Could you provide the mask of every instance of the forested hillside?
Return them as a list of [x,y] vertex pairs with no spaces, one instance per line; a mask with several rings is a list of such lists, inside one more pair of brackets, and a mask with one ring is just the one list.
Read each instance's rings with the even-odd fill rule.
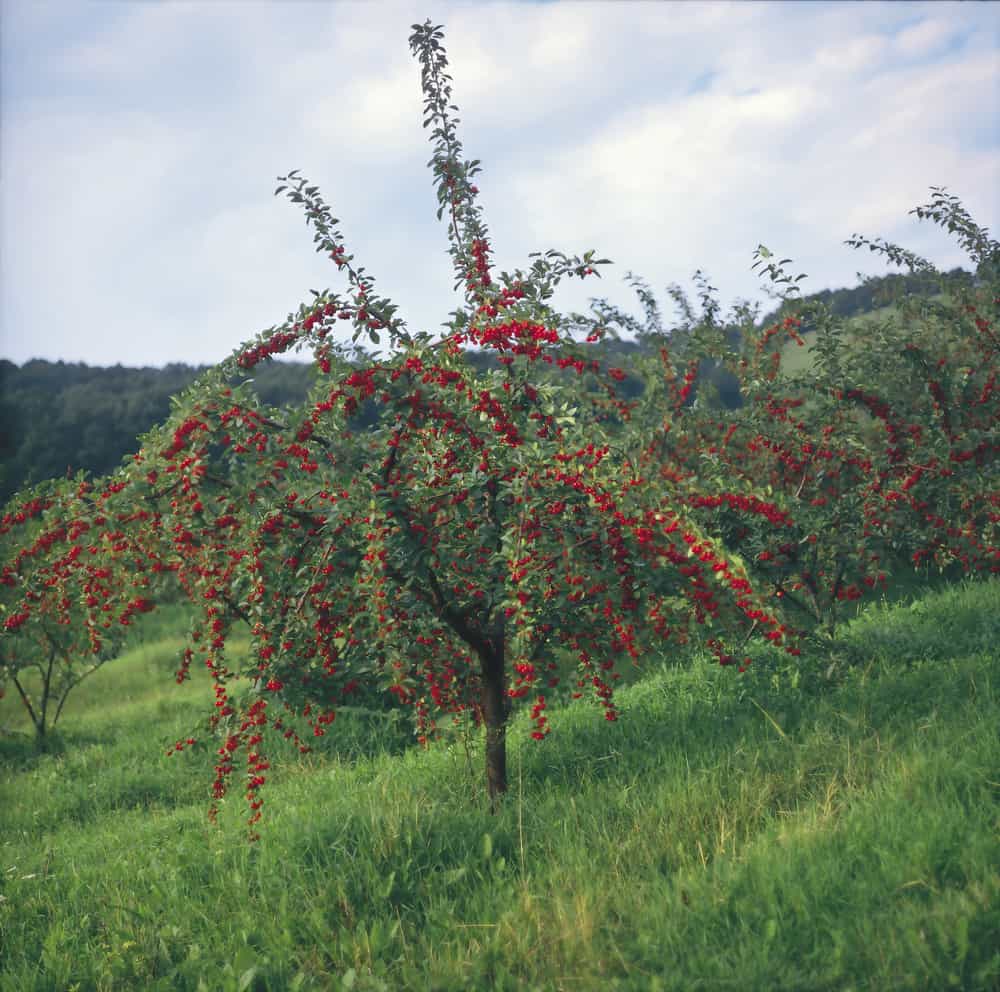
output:
[[[170,409],[170,398],[193,382],[205,367],[171,364],[163,368],[92,367],[82,364],[33,360],[20,367],[0,359],[0,503],[22,487],[83,470],[97,476],[112,472],[124,457],[136,449],[135,438],[166,418]],[[870,312],[907,295],[934,290],[932,276],[894,273],[848,288],[825,290],[806,298],[827,304],[834,314],[850,317]],[[313,373],[311,365],[288,362],[270,362],[257,368],[254,384],[263,401],[275,406],[300,403],[309,388]],[[626,341],[606,344],[623,366],[636,347]],[[727,406],[739,401],[738,396],[721,381],[717,383]],[[972,274],[956,268],[944,276],[947,281],[972,280]],[[767,325],[785,314],[787,306],[765,316],[759,326]],[[484,368],[493,356],[483,355]]]
[[[938,291],[941,278],[920,272],[910,273],[891,273],[885,276],[862,281],[856,287],[820,291],[805,299],[826,304],[834,315],[845,317],[858,316],[891,304],[906,296],[931,295]],[[950,287],[971,282],[976,278],[974,274],[959,267],[942,274],[944,283]],[[784,316],[790,306],[786,304],[765,315],[761,326],[771,323]]]
[[[34,360],[19,367],[8,361],[0,361],[0,503],[24,486],[83,470],[98,476],[114,471],[124,456],[137,450],[136,437],[168,417],[171,397],[192,383],[205,368],[174,363],[162,368],[91,367],[86,365]],[[311,381],[311,367],[305,364],[273,363],[260,367],[254,384],[263,401],[278,406],[302,402]]]

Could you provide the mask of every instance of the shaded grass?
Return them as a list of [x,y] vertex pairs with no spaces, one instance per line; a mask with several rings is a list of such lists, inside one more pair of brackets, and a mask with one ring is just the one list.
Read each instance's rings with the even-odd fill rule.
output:
[[171,711],[152,685],[129,701],[122,689],[153,659],[124,658],[94,679],[117,675],[115,703],[99,698],[66,718],[63,752],[5,765],[0,785],[0,989],[597,989],[991,989],[1000,981],[1000,781],[997,633],[1000,582],[946,589],[911,606],[870,609],[845,632],[865,658],[822,694],[775,678],[765,658],[743,678],[701,660],[682,670],[659,669],[621,693],[621,720],[609,726],[594,707],[577,703],[553,715],[554,735],[537,745],[520,719],[511,731],[512,793],[498,816],[489,816],[481,799],[479,751],[471,769],[462,742],[403,751],[390,736],[361,752],[342,726],[346,748],[277,764],[266,792],[267,825],[258,845],[243,842],[239,797],[224,809],[217,830],[204,821],[212,758],[207,749],[165,759],[159,746],[205,705],[183,697]]

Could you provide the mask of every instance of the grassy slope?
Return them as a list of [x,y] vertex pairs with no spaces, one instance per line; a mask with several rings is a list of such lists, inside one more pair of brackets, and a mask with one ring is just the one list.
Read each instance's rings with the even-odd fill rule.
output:
[[[793,375],[808,369],[812,363],[812,348],[814,336],[808,333],[803,336],[805,343],[802,347],[789,340],[783,347],[782,370],[785,375]],[[856,330],[861,330],[867,325],[873,325],[898,317],[899,307],[893,304],[851,317],[846,320],[847,326]],[[927,297],[931,302],[942,302],[945,298],[941,293]]]
[[[812,346],[815,335],[807,334],[802,338],[805,342],[804,346],[799,346],[793,341],[788,341],[783,348],[782,363],[782,370],[785,375],[792,375],[804,371],[812,365]],[[847,319],[848,327],[861,328],[868,324],[873,324],[895,317],[898,312],[898,307],[891,305]],[[934,296],[933,300],[941,300],[942,296]]]
[[[491,818],[477,798],[479,781],[461,746],[399,751],[398,738],[337,720],[352,760],[322,754],[278,764],[268,785],[264,837],[254,846],[243,841],[238,796],[213,829],[204,820],[212,754],[197,751],[166,759],[161,746],[189,732],[208,704],[207,686],[170,687],[170,639],[138,649],[94,676],[64,717],[64,750],[40,757],[15,741],[0,739],[0,989],[721,989],[990,989],[1000,984],[1000,743],[1000,581],[934,593],[915,604],[868,612],[845,635],[863,662],[823,695],[793,687],[768,658],[744,677],[707,665],[655,673],[622,693],[622,720],[609,726],[594,707],[577,704],[555,715],[553,736],[535,745],[520,721],[511,736],[513,792],[502,814]],[[10,723],[10,700],[3,701],[0,724]]]

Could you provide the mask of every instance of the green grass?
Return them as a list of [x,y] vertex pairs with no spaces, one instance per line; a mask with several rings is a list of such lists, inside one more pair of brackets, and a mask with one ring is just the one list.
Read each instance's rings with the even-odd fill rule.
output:
[[53,753],[37,754],[24,740],[4,740],[0,801],[0,989],[441,989],[817,990],[994,989],[1000,985],[1000,660],[1000,581],[943,589],[911,604],[869,608],[845,632],[845,645],[859,662],[821,692],[791,683],[769,657],[742,676],[706,663],[655,672],[621,692],[621,720],[608,725],[597,708],[576,703],[553,715],[554,733],[539,745],[519,719],[511,734],[512,793],[498,816],[489,816],[481,797],[478,752],[471,770],[461,742],[419,750],[360,714],[346,714],[324,753],[277,763],[267,787],[263,839],[249,846],[240,827],[242,801],[234,797],[213,829],[204,818],[213,757],[206,748],[166,759],[163,746],[191,730],[209,704],[208,685],[169,686],[170,639],[138,648],[96,675],[68,711]]

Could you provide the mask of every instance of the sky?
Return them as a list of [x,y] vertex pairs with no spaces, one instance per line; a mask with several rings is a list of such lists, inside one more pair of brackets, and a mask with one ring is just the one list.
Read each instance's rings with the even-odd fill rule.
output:
[[807,275],[804,292],[857,284],[858,277],[891,271],[880,257],[842,244],[855,233],[901,243],[945,269],[973,266],[946,232],[907,214],[944,185],[995,238],[1000,217],[1000,3],[740,2],[367,3],[218,0],[171,2],[0,0],[0,357],[20,364],[33,358],[125,366],[217,363],[262,330],[280,323],[317,289],[347,290],[346,277],[316,253],[300,208],[273,194],[277,176],[296,168],[321,188],[353,253],[412,330],[436,333],[458,305],[445,228],[437,221],[418,65],[408,50],[411,25],[429,18],[444,29],[465,157],[483,161],[477,182],[499,269],[528,268],[532,251],[596,252],[614,261],[596,278],[564,284],[554,301],[564,311],[585,311],[594,295],[640,313],[625,273],[641,275],[671,314],[666,286],[677,283],[690,292],[695,269],[705,271],[725,308],[740,298],[767,302],[751,264],[761,242]]

